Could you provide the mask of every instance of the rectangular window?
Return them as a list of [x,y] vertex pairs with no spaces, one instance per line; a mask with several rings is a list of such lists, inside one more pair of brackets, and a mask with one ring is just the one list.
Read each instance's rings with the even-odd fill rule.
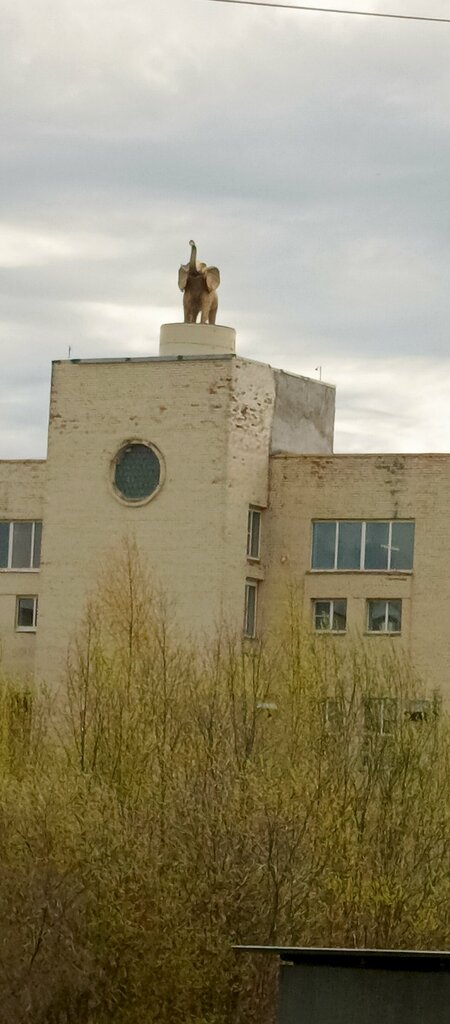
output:
[[8,713],[10,737],[14,745],[16,753],[19,753],[21,747],[27,747],[30,739],[31,724],[33,700],[31,694],[25,690],[21,691],[10,691],[8,705]]
[[251,507],[250,507],[248,511],[247,546],[247,557],[254,560],[260,560],[261,529],[261,510]]
[[367,732],[380,735],[389,735],[394,731],[397,721],[398,706],[395,698],[384,697],[378,698],[374,698],[366,697],[364,703],[364,725]]
[[313,534],[311,566],[313,570],[355,571],[411,571],[413,567],[414,523],[410,521],[317,521],[313,522]]
[[401,624],[402,604],[401,600],[368,600],[368,631],[376,633],[401,633]]
[[322,720],[324,729],[328,732],[337,732],[342,729],[344,722],[344,710],[342,702],[335,698],[327,698],[321,702]]
[[436,713],[433,707],[432,701],[429,699],[411,699],[407,701],[404,714],[407,720],[416,723],[427,722],[431,720],[432,716]]
[[42,530],[42,521],[0,521],[0,570],[23,571],[37,570],[40,565],[41,538]]
[[16,598],[16,631],[27,631],[31,632],[36,630],[38,600],[36,596],[21,596]]
[[253,638],[256,636],[257,595],[258,583],[256,580],[247,579],[245,586],[245,596],[244,625],[243,632],[246,637]]
[[313,600],[313,607],[314,629],[318,631],[333,632],[337,633],[346,631],[346,623],[347,603],[346,599],[330,599],[328,600]]

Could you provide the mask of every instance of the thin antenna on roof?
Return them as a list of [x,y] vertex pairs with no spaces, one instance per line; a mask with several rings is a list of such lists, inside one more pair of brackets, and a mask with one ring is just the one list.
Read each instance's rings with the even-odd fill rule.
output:
[[68,349],[68,358],[70,361],[71,357],[71,346],[69,346]]
[[322,366],[317,366],[315,369],[316,372],[319,372],[319,380],[322,381]]

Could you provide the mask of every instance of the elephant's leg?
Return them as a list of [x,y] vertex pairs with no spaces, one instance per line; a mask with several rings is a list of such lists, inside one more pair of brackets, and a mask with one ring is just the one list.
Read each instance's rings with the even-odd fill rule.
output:
[[216,322],[216,318],[218,306],[218,298],[215,292],[211,297],[211,301],[209,313],[209,323],[213,326]]
[[[215,315],[213,311],[214,305],[214,296],[210,292],[206,291],[202,296],[201,309],[201,323],[205,324],[215,322],[210,318]],[[217,308],[217,299],[216,301],[216,310]]]
[[185,292],[183,300],[184,316],[184,323],[195,323],[198,311],[195,307],[192,296],[187,292]]

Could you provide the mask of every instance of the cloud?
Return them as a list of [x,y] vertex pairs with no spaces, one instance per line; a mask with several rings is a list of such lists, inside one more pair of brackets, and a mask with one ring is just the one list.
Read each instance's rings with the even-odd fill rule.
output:
[[[450,424],[447,412],[450,248],[448,185],[450,170],[450,27],[233,7],[199,0],[129,0],[127,5],[60,0],[4,0],[0,17],[4,56],[0,69],[0,128],[4,152],[0,186],[0,258],[1,456],[44,454],[50,360],[66,356],[69,346],[81,356],[156,353],[160,318],[181,317],[176,268],[188,255],[187,239],[197,238],[200,256],[221,266],[220,319],[237,327],[240,352],[306,374],[321,364],[338,385],[337,447],[344,450],[404,450],[450,447]],[[396,0],[396,11],[422,13],[420,0]],[[434,0],[433,13],[448,15],[447,0]],[[24,429],[24,404],[29,408],[29,430]],[[374,2],[376,9],[387,10],[387,2]]]

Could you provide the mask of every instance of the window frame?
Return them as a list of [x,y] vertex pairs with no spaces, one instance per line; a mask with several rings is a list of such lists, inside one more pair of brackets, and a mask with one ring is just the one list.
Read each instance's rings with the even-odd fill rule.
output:
[[[401,598],[388,598],[383,597],[379,598],[367,598],[366,601],[367,608],[366,625],[366,631],[369,636],[400,636],[402,632],[402,627],[403,603]],[[385,625],[383,629],[379,630],[370,629],[370,605],[373,603],[382,603],[383,601],[385,605]],[[389,630],[388,626],[389,620],[389,605],[392,603],[398,603],[400,606],[400,629],[396,630]]]
[[[413,572],[414,552],[414,545],[413,550],[412,567],[408,569],[399,569],[391,567],[393,546],[392,541],[392,534],[394,525],[404,524],[413,524],[415,529],[415,520],[411,519],[364,519],[312,519],[312,526],[310,570],[312,572],[346,573],[350,572],[410,574]],[[357,523],[361,525],[360,563],[358,568],[347,569],[338,567],[339,537],[339,525],[348,523]],[[386,568],[366,568],[365,564],[366,556],[366,536],[368,524],[386,524],[388,528],[388,542],[386,546],[388,553],[388,563]],[[314,541],[314,527],[321,523],[328,524],[333,523],[335,527],[334,550],[334,566],[329,568],[313,567]]]
[[[364,726],[364,730],[367,736],[392,736],[399,724],[399,702],[397,698],[388,696],[370,696],[366,695],[363,700]],[[368,722],[369,716],[377,706],[377,728],[371,728]],[[385,714],[388,706],[390,710],[394,709],[394,715]],[[386,723],[392,728],[385,729]]]
[[[117,501],[127,508],[139,508],[153,500],[160,492],[165,482],[166,470],[164,457],[157,445],[141,437],[130,437],[122,443],[111,460],[110,467],[110,486],[113,494]],[[159,466],[159,477],[157,485],[150,493],[143,497],[135,499],[126,497],[116,483],[116,472],[121,463],[122,459],[132,447],[142,447],[147,449],[155,456]]]
[[[18,519],[14,520],[1,520],[2,523],[7,523],[9,528],[7,566],[0,566],[0,573],[5,572],[28,573],[30,572],[35,573],[40,571],[41,558],[39,553],[39,565],[33,565],[35,550],[36,525],[41,526],[41,544],[42,542],[42,528],[43,524],[42,520],[37,520],[25,519],[23,520]],[[12,560],[14,541],[14,529],[16,525],[21,525],[24,524],[31,524],[30,555],[30,562],[29,566],[21,567],[16,567],[12,565]]]
[[[251,578],[246,578],[245,583],[244,613],[243,630],[244,637],[248,639],[255,639],[257,634],[258,593],[259,587],[259,581]],[[253,614],[252,631],[249,631],[248,627],[249,623],[249,603],[248,596],[250,591],[253,591],[254,595],[254,607]]]
[[[366,736],[392,736],[395,731],[410,725],[414,728],[430,724],[439,714],[439,706],[435,704],[432,697],[417,697],[404,700],[400,698],[386,695],[382,696],[375,696],[365,695],[363,699],[364,729]],[[372,728],[369,721],[371,717],[373,722],[375,717],[373,713],[377,707],[377,728]]]
[[[260,507],[253,505],[248,506],[247,527],[247,560],[254,562],[259,562],[261,557],[261,543],[262,521],[262,510]],[[258,523],[257,554],[252,554],[252,547],[254,536],[254,527],[255,517],[257,517]]]
[[[324,634],[345,635],[347,631],[347,598],[340,598],[313,598],[312,601],[313,626],[314,632],[319,635]],[[331,624],[329,629],[316,627],[316,604],[325,604],[327,603],[330,605],[330,614],[329,619]],[[341,601],[345,603],[345,629],[336,629],[333,627],[334,619],[334,606],[336,601]]]
[[323,729],[326,733],[333,734],[340,733],[343,728],[345,715],[343,701],[335,697],[326,697],[320,701],[321,716]]
[[[15,632],[35,633],[37,629],[38,601],[38,595],[22,594],[16,596],[15,621]],[[19,624],[19,610],[20,602],[25,600],[33,601],[33,624],[30,626],[23,626]]]
[[404,711],[404,718],[407,723],[411,723],[415,725],[424,723],[429,724],[433,717],[436,717],[437,712],[430,697],[424,697],[420,698],[408,698],[405,704]]

